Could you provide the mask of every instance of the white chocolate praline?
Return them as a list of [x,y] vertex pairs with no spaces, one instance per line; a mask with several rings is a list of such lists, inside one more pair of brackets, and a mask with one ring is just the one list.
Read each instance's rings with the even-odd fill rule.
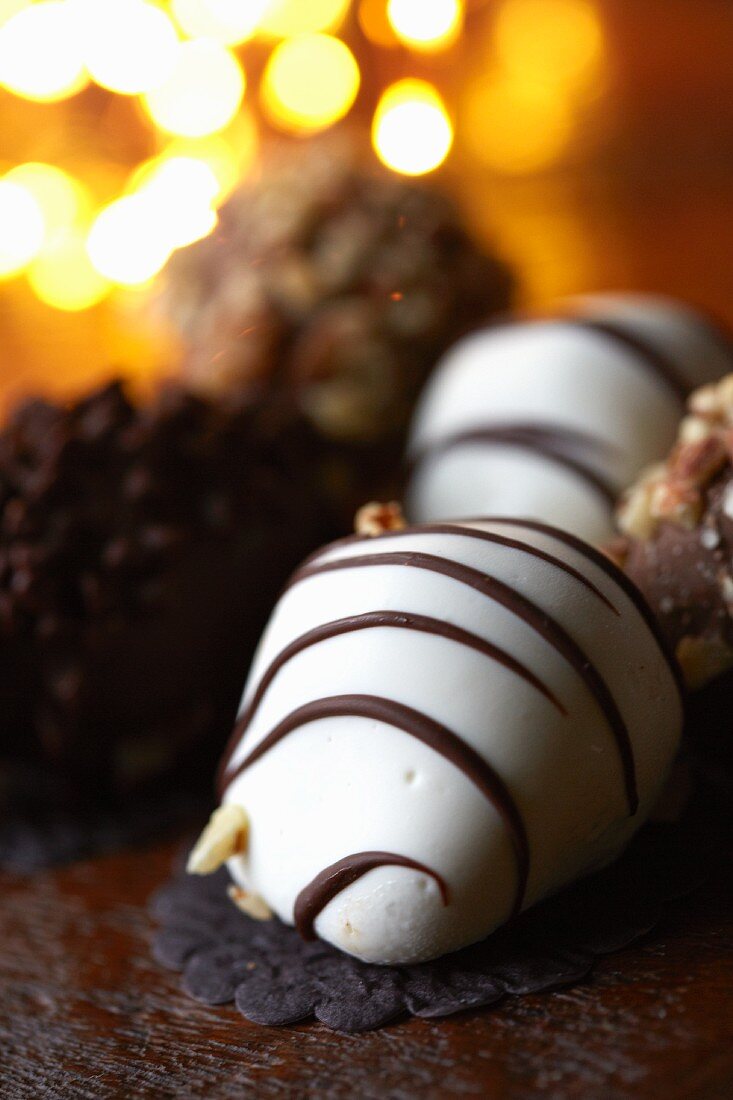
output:
[[[229,761],[225,801],[243,806],[250,824],[246,851],[227,862],[235,883],[262,897],[284,922],[293,923],[296,898],[324,869],[355,853],[387,851],[424,865],[444,881],[450,897],[444,905],[436,877],[408,867],[385,864],[372,869],[336,893],[315,918],[316,934],[347,952],[374,963],[407,964],[436,957],[483,938],[511,916],[518,889],[518,860],[505,819],[473,779],[440,752],[392,723],[363,715],[320,717],[300,724],[238,774],[236,770],[278,724],[303,705],[335,696],[377,697],[410,708],[451,731],[499,776],[525,824],[530,870],[522,906],[527,906],[616,857],[654,805],[678,745],[682,711],[672,672],[638,606],[590,550],[570,545],[561,533],[534,530],[516,521],[492,521],[435,531],[418,528],[344,541],[325,548],[280,599],[258,649],[242,701],[246,708],[270,664],[297,638],[328,623],[381,611],[406,617],[403,625],[372,625],[331,636],[299,650],[278,668]],[[572,661],[517,611],[479,589],[491,577],[560,625],[605,682],[627,727],[640,805],[632,816],[618,743],[599,699]],[[411,628],[421,616],[477,636],[479,648],[439,633]],[[487,641],[527,668],[530,680],[480,650]],[[359,556],[396,555],[376,562],[358,564]],[[519,547],[483,538],[480,533],[521,543]]]
[[[648,465],[668,452],[675,438],[682,409],[680,394],[729,372],[732,354],[715,326],[689,308],[664,299],[639,295],[590,295],[569,301],[574,316],[504,325],[473,334],[456,345],[439,364],[416,410],[408,455],[415,465],[407,491],[407,514],[414,521],[469,515],[514,515],[548,521],[598,545],[613,536],[613,500]],[[507,432],[518,426],[525,435],[528,429],[550,434],[549,447],[568,453],[569,463],[549,455],[547,442],[538,446],[515,439],[457,438],[484,428]]]

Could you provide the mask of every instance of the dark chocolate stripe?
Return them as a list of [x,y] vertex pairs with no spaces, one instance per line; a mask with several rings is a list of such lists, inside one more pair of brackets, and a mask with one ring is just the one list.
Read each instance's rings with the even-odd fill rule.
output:
[[[454,523],[428,523],[410,526],[397,530],[384,532],[378,536],[379,540],[399,538],[412,535],[429,534],[439,534],[456,535],[510,548],[544,561],[571,576],[607,606],[615,615],[619,615],[618,610],[600,589],[579,571],[563,560],[531,544],[507,537],[496,533],[465,526],[470,521],[463,519]],[[343,546],[373,542],[375,536],[361,535],[351,535],[332,543],[325,548],[311,555],[285,586],[285,592],[298,577],[302,571],[318,560],[324,553]],[[487,522],[480,518],[475,522]]]
[[628,730],[613,696],[604,679],[585,653],[559,623],[529,600],[496,578],[465,565],[430,554],[409,551],[368,554],[307,565],[296,572],[289,582],[288,587],[316,575],[343,569],[394,565],[425,569],[448,577],[466,585],[499,603],[524,621],[565,658],[578,674],[596,699],[614,735],[622,765],[625,788],[631,815],[638,809],[638,798],[633,751]]
[[512,525],[539,532],[567,545],[588,559],[608,576],[626,595],[634,605],[650,631],[669,666],[679,693],[684,700],[686,693],[683,675],[675,654],[665,638],[659,623],[643,595],[628,575],[613,562],[608,556],[572,534],[539,521],[494,516],[477,518],[475,522],[489,522],[493,524]]
[[691,388],[680,374],[676,364],[671,360],[657,347],[621,322],[578,316],[570,323],[605,336],[628,349],[634,354],[635,358],[643,363],[647,370],[663,383],[673,394],[680,403],[684,404]]
[[[610,504],[615,503],[620,487],[612,483],[599,472],[598,466],[612,449],[602,441],[584,433],[558,425],[504,422],[506,423],[486,423],[454,433],[429,445],[409,462],[411,472],[428,461],[464,445],[503,446],[532,452],[568,469],[587,483]],[[596,458],[595,464],[588,459]]]
[[379,627],[391,627],[422,632],[448,639],[468,647],[495,661],[522,678],[547,698],[565,716],[568,711],[547,686],[532,671],[501,648],[479,636],[445,621],[417,614],[384,610],[347,617],[320,625],[296,638],[277,655],[266,669],[246,706],[238,718],[218,770],[218,783],[220,783],[235,749],[246,731],[267,690],[282,667],[295,656],[310,647],[328,639],[352,632]]
[[422,863],[394,853],[379,851],[367,851],[347,856],[321,871],[297,896],[294,907],[294,918],[296,929],[304,940],[315,940],[314,921],[330,901],[348,886],[373,869],[383,866],[400,866],[416,870],[433,878],[438,886],[444,906],[448,904],[449,897],[446,883],[439,874]]
[[428,716],[401,703],[372,695],[338,695],[312,701],[296,709],[283,720],[234,768],[224,778],[224,788],[290,733],[308,723],[329,717],[362,717],[376,720],[399,729],[428,746],[461,771],[497,810],[507,830],[515,855],[517,871],[517,884],[512,914],[519,912],[524,898],[529,868],[529,847],[524,822],[509,790],[501,778],[484,758],[452,731]]

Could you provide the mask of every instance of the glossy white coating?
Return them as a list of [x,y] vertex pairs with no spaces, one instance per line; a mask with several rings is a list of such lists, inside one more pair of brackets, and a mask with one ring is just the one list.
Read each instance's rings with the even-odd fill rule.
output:
[[[467,515],[503,514],[545,520],[599,545],[613,535],[613,500],[650,464],[664,457],[674,441],[683,407],[680,395],[659,370],[660,360],[686,391],[728,373],[733,359],[721,331],[687,306],[663,299],[639,295],[601,294],[572,299],[566,305],[578,319],[611,325],[631,338],[632,344],[567,317],[508,324],[474,333],[457,344],[439,363],[417,408],[407,454],[414,466],[406,497],[407,514],[414,522]],[[504,440],[455,440],[456,435],[487,427],[507,430],[515,426],[549,432],[558,448],[568,450],[592,473],[590,479],[539,447]],[[582,442],[562,440],[566,432],[582,434]],[[594,484],[594,476],[607,486],[607,495]]]

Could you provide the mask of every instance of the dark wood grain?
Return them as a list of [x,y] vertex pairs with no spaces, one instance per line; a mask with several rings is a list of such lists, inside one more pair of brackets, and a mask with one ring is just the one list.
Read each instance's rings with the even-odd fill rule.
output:
[[592,980],[567,991],[508,1000],[496,1009],[437,1022],[412,1020],[363,1036],[340,1036],[315,1023],[282,1030],[247,1024],[232,1007],[208,1008],[195,1003],[179,990],[179,977],[160,969],[149,956],[150,922],[144,907],[147,896],[168,874],[174,847],[166,846],[153,851],[119,855],[30,878],[0,875],[0,1096],[14,1100],[66,1097],[95,1100],[117,1097],[395,1097],[546,1097],[723,1098],[733,1092],[733,890],[725,871],[669,914],[661,927],[642,944],[599,963]]

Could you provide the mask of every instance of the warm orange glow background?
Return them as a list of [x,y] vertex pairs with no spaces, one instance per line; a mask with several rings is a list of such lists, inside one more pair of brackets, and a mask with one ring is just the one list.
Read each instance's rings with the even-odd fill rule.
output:
[[345,118],[357,123],[371,152],[396,172],[431,175],[458,198],[478,235],[498,246],[519,270],[524,305],[544,305],[560,294],[608,287],[659,290],[691,298],[733,322],[730,210],[733,198],[733,10],[726,0],[316,0],[0,0],[0,403],[32,389],[73,390],[119,366],[136,379],[151,379],[175,364],[176,344],[143,307],[170,252],[211,231],[219,204],[256,165],[259,145],[274,131],[301,141]]

